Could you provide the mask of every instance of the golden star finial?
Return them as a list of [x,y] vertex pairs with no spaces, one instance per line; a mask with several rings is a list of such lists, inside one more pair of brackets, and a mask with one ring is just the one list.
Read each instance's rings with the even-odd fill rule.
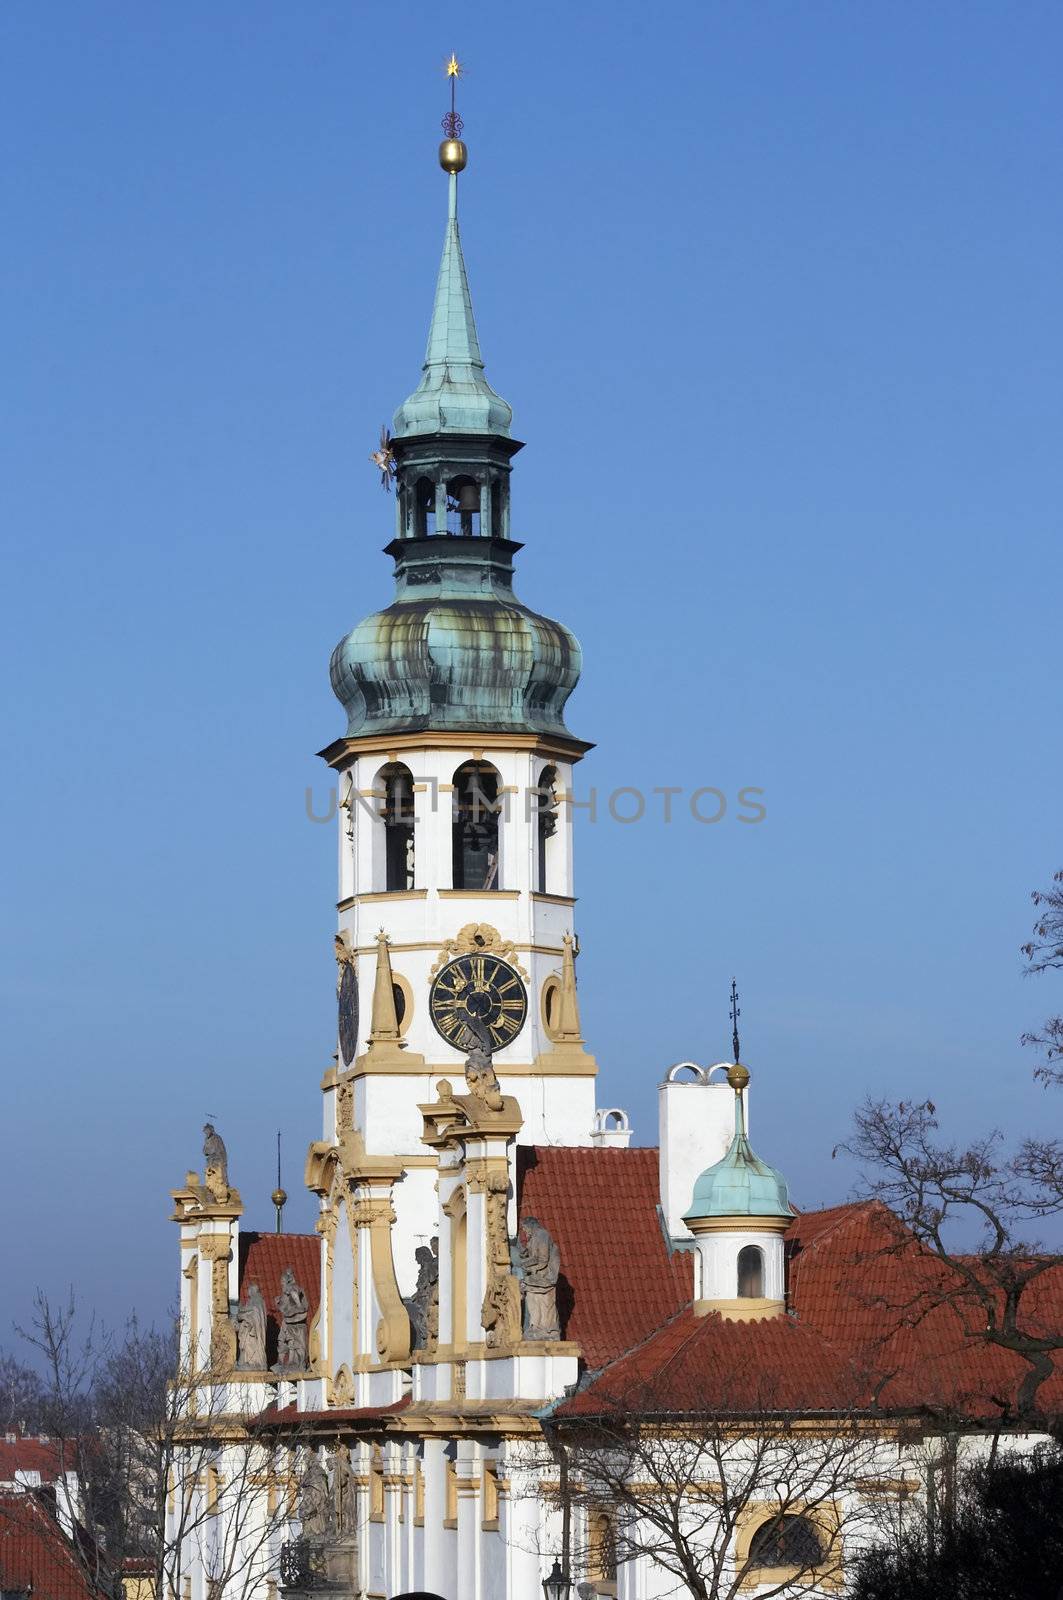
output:
[[463,69],[457,59],[453,51],[450,58],[446,65],[446,75],[450,78],[456,78],[462,75]]

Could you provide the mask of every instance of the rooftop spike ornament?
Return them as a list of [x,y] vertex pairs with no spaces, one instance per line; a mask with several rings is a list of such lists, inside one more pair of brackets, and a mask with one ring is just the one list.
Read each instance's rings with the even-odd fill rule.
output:
[[456,107],[456,81],[465,72],[453,52],[445,68],[451,91],[451,107],[442,120],[442,128],[445,136],[439,148],[439,161],[444,170],[455,175],[463,170],[467,163],[467,148],[461,137],[464,125]]
[[277,1185],[271,1197],[276,1213],[276,1226],[275,1230],[278,1235],[283,1232],[283,1209],[288,1197],[281,1184],[281,1133],[278,1129],[277,1136]]
[[732,1023],[733,1062],[738,1065],[740,1053],[740,1047],[738,1027],[738,1020],[741,1014],[738,1004],[738,994],[736,980],[732,978],[730,1002],[730,1016]]

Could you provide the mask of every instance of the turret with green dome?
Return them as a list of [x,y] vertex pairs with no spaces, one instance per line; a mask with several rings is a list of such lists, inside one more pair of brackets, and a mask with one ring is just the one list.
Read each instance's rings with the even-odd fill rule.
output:
[[[786,1292],[784,1235],[794,1216],[784,1176],[754,1154],[746,1133],[744,1096],[751,1074],[737,1059],[737,1028],[735,1024],[735,1063],[728,1069],[727,1080],[735,1095],[735,1134],[725,1155],[697,1178],[690,1205],[683,1219],[695,1237],[698,1261],[694,1309],[699,1316],[714,1312],[732,1320],[755,1320],[784,1314]],[[737,1007],[734,988],[731,1003]]]

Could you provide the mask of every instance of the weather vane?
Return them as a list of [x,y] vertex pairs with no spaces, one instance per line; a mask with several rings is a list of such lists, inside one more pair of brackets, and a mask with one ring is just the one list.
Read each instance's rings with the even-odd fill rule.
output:
[[736,980],[732,978],[730,1002],[730,1015],[732,1023],[732,1034],[733,1060],[737,1065],[739,1061],[740,1051],[738,1020],[741,1014],[738,1003],[738,994]]
[[381,473],[381,487],[390,494],[392,478],[396,475],[397,466],[391,433],[386,424],[381,426],[379,448],[370,453],[369,460],[378,467]]
[[458,61],[453,51],[445,67],[446,75],[450,82],[451,96],[451,107],[442,120],[442,129],[447,139],[452,140],[460,139],[464,125],[456,109],[456,83],[458,78],[463,75],[464,69]]

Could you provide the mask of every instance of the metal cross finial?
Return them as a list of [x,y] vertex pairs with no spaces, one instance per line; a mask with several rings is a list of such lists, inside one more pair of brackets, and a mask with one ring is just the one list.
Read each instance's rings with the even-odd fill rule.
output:
[[738,1020],[741,1014],[738,1002],[738,994],[736,980],[732,978],[730,1002],[730,1014],[732,1025],[733,1061],[738,1064],[740,1053],[740,1047],[738,1025]]

